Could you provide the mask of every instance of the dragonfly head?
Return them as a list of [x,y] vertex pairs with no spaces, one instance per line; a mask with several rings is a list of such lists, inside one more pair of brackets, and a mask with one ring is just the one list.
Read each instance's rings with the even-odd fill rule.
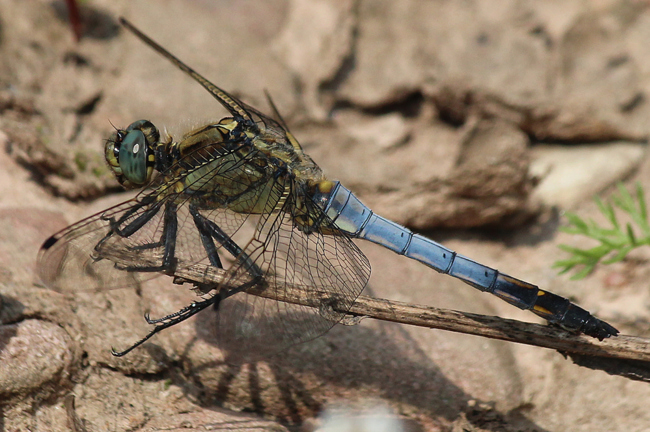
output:
[[105,159],[120,184],[127,188],[139,187],[148,183],[151,178],[155,163],[155,156],[154,149],[160,138],[157,128],[148,120],[140,120],[133,123],[126,128],[116,130],[105,144]]

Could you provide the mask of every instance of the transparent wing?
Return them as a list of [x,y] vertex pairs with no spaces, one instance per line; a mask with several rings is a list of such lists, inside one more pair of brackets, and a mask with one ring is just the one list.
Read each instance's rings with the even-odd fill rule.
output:
[[[290,346],[313,339],[325,333],[346,315],[342,311],[349,310],[365,286],[370,276],[370,264],[365,256],[348,236],[338,230],[330,219],[313,203],[310,210],[321,222],[319,228],[309,232],[296,227],[292,214],[295,210],[295,200],[289,197],[281,211],[265,215],[260,220],[253,238],[244,249],[244,254],[252,260],[262,275],[261,279],[248,270],[245,263],[232,267],[226,278],[225,286],[252,286],[225,299],[219,305],[216,337],[220,347],[226,351],[230,359],[250,361],[280,352]],[[290,303],[299,298],[313,305],[312,307]]]
[[[170,172],[181,171],[177,176],[171,176],[167,173],[168,182],[142,191],[137,197],[71,225],[48,239],[41,248],[38,259],[38,272],[43,283],[49,287],[61,291],[95,291],[123,287],[164,274],[172,274],[174,270],[205,261],[211,263],[191,212],[192,203],[210,201],[211,210],[205,212],[206,216],[218,226],[225,236],[232,237],[241,227],[248,215],[231,211],[202,186],[215,182],[228,182],[232,184],[243,180],[235,174],[245,168],[247,159],[232,160],[233,151],[225,151],[222,143],[203,145],[170,167]],[[187,170],[179,170],[179,166],[206,168],[204,175],[194,177],[191,183],[187,182]],[[217,242],[215,246],[215,253],[230,256],[233,252],[224,251],[223,245]],[[168,260],[170,248],[174,249],[172,259]],[[185,185],[182,190],[175,192],[179,184]],[[174,232],[170,233],[170,224],[175,224]]]
[[[321,335],[331,328],[351,306],[366,284],[370,274],[370,266],[366,258],[350,239],[335,226],[306,195],[298,193],[292,179],[280,171],[257,175],[256,181],[248,181],[267,165],[264,160],[250,161],[244,155],[256,153],[254,147],[240,153],[224,151],[224,143],[213,143],[212,147],[202,147],[179,161],[164,176],[164,184],[142,193],[138,197],[69,227],[46,241],[39,257],[40,276],[46,284],[59,289],[101,289],[126,285],[161,273],[177,276],[192,267],[218,271],[226,282],[204,279],[200,288],[226,288],[228,297],[220,303],[217,332],[222,345],[233,355],[269,354]],[[253,135],[265,142],[265,149],[287,145],[298,151],[301,147],[280,124],[239,101],[201,76],[123,19],[119,19],[123,25],[197,81],[225,106],[249,137]],[[232,238],[252,212],[258,214],[259,221],[252,239],[246,243],[239,243]],[[181,321],[201,310],[192,305],[157,321],[162,329]],[[305,292],[314,300],[311,308],[282,301]],[[294,222],[306,214],[304,205],[318,226],[307,228]],[[234,258],[234,262],[226,271],[219,257],[225,252]],[[134,347],[139,345],[155,333],[156,329]],[[238,244],[247,244],[242,251]],[[251,294],[262,293],[264,298]],[[209,298],[203,305],[212,304]]]
[[[70,226],[55,234],[46,240],[40,249],[37,261],[38,274],[41,280],[47,287],[60,291],[92,291],[129,286],[142,280],[145,275],[124,271],[118,271],[110,260],[102,260],[95,248],[112,231],[109,220],[113,216],[121,216],[139,207],[137,198],[122,203],[103,212],[93,215]],[[150,273],[148,277],[156,276]]]

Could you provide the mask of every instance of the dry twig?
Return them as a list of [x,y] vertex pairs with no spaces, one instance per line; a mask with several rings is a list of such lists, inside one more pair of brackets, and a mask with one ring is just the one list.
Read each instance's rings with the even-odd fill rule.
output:
[[[335,311],[358,317],[366,317],[399,323],[463,333],[554,349],[565,355],[571,356],[577,363],[593,369],[602,369],[611,374],[623,375],[633,379],[650,381],[650,339],[623,335],[609,338],[601,341],[585,335],[570,333],[560,328],[544,325],[529,323],[503,318],[410,304],[391,300],[360,296],[350,310],[337,310],[335,303],[332,307]],[[319,308],[332,294],[316,292],[312,289],[293,286],[291,290],[246,291],[252,294],[300,305]],[[180,282],[188,282],[197,284],[218,283],[223,280],[223,272],[211,266],[196,265],[176,272]],[[585,362],[584,357],[599,357],[598,362]],[[625,361],[634,361],[634,372],[626,371],[631,365]],[[612,359],[624,362],[612,364]]]

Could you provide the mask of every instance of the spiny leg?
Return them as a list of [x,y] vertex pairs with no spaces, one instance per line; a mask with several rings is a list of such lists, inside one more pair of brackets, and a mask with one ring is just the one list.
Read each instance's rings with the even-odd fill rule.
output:
[[182,322],[195,315],[213,304],[216,311],[221,301],[231,296],[244,291],[258,284],[261,280],[261,276],[252,279],[236,288],[226,291],[221,291],[216,295],[206,300],[199,302],[195,302],[176,312],[159,319],[151,320],[147,314],[145,318],[149,324],[156,324],[152,331],[140,340],[125,350],[119,352],[112,348],[112,355],[119,357],[123,356],[127,354],[150,339],[159,332]]
[[[216,240],[219,244],[244,266],[245,269],[254,277],[262,277],[262,271],[248,255],[215,223],[199,213],[198,208],[194,205],[190,205],[190,212],[200,233],[205,249],[212,264],[219,268],[223,267],[213,264],[213,259],[221,263],[216,251],[216,248],[212,239]],[[215,257],[211,256],[214,250]]]
[[178,227],[177,214],[177,205],[168,201],[165,206],[165,211],[163,223],[163,231],[160,241],[131,247],[131,250],[142,250],[164,246],[162,264],[158,266],[120,266],[119,269],[127,271],[150,272],[158,272],[173,273],[178,261],[175,256],[176,239]]
[[177,312],[159,320],[150,320],[146,316],[148,323],[158,323],[149,334],[125,350],[118,352],[112,349],[112,355],[119,357],[123,356],[127,354],[137,347],[141,345],[151,338],[157,333],[165,329],[173,326],[188,319],[209,306],[214,304],[218,304],[222,299],[220,295],[217,295],[209,299],[199,302],[193,303]]
[[[223,268],[213,239],[216,240],[235,258],[242,263],[245,268],[253,277],[252,281],[247,282],[236,288],[229,291],[222,291],[222,298],[228,297],[251,287],[259,284],[262,279],[262,271],[253,261],[231,238],[212,221],[200,214],[196,205],[190,204],[189,209],[201,238],[205,250],[212,265],[218,268]],[[149,324],[155,324],[172,319],[184,313],[185,308],[182,310],[158,319],[151,319],[147,313],[144,317]],[[215,288],[216,285],[208,284],[201,284],[200,288],[202,292],[207,292]],[[217,301],[215,308],[219,305]]]
[[122,237],[128,237],[140,229],[156,215],[160,209],[160,204],[158,203],[154,204],[151,208],[147,209],[126,226],[124,228],[120,228],[121,225],[135,213],[145,206],[150,204],[154,201],[154,197],[146,197],[141,201],[139,202],[126,212],[116,221],[113,217],[106,219],[109,221],[112,231]]
[[[101,249],[104,243],[115,234],[119,235],[121,237],[128,237],[139,230],[155,216],[160,209],[160,205],[155,205],[145,211],[134,220],[128,224],[125,228],[121,229],[120,226],[123,223],[136,212],[146,205],[150,199],[136,204],[126,212],[117,221],[112,217],[102,217],[101,219],[108,221],[111,228],[107,234],[95,245],[94,250],[101,255]],[[100,255],[97,259],[101,259]]]
[[206,252],[211,265],[222,270],[223,266],[217,251],[212,235],[209,233],[201,216],[193,205],[190,205],[190,212],[194,220],[194,222],[200,235],[203,246]]

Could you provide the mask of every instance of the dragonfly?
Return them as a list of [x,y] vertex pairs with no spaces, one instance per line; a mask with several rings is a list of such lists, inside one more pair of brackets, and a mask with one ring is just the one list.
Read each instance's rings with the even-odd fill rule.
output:
[[[123,356],[161,331],[175,325],[212,306],[217,312],[217,336],[224,346],[243,354],[253,350],[269,353],[319,337],[344,318],[368,282],[371,270],[369,262],[353,240],[371,241],[500,298],[517,307],[529,311],[570,332],[583,333],[601,340],[618,334],[618,330],[567,299],[472,260],[369,210],[352,192],[337,181],[329,180],[291,133],[269,97],[276,121],[216,86],[121,17],[120,24],[205,88],[231,115],[192,130],[177,140],[163,134],[148,120],[137,120],[124,129],[117,129],[105,145],[105,159],[119,182],[125,187],[142,189],[134,198],[71,225],[47,239],[39,251],[38,270],[43,283],[56,290],[107,290],[133,285],[160,275],[175,277],[198,265],[216,271],[221,278],[208,278],[193,285],[202,298],[173,313],[156,320],[145,315],[147,323],[153,326],[147,335],[123,351],[113,351],[114,356]],[[314,307],[279,301],[298,288],[319,297]],[[243,228],[247,221],[252,233]]]

